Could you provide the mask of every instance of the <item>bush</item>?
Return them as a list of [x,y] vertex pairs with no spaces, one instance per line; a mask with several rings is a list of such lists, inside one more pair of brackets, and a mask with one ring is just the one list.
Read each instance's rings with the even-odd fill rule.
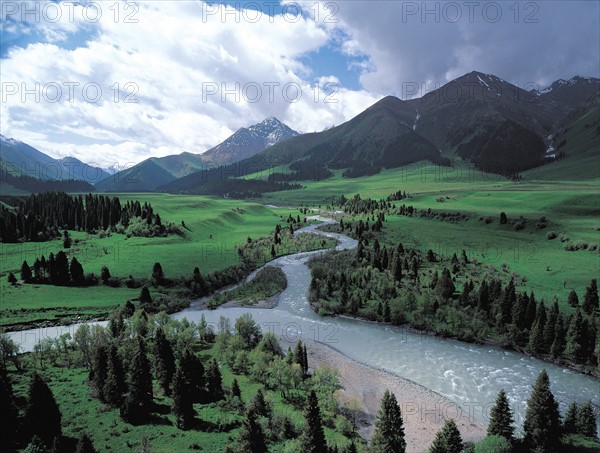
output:
[[474,451],[476,453],[509,453],[512,451],[512,447],[508,440],[503,437],[494,435],[487,437],[480,442],[476,443]]
[[519,221],[515,223],[514,226],[515,231],[519,231],[524,229],[525,227],[525,223],[523,221]]
[[558,234],[554,231],[549,231],[546,235],[546,236],[548,240],[552,240],[558,237]]

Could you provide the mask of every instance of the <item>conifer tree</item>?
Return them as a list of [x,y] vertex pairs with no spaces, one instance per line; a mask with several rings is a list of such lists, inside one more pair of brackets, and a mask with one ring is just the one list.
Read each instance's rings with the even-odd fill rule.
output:
[[94,447],[92,442],[87,433],[88,432],[83,432],[80,436],[77,443],[75,453],[95,453],[98,451]]
[[209,396],[212,401],[216,401],[220,400],[224,398],[224,393],[222,385],[222,379],[220,370],[218,364],[215,359],[211,359],[208,364],[206,371],[206,381],[207,389]]
[[149,414],[152,402],[153,395],[152,390],[152,379],[150,371],[150,365],[148,361],[145,343],[141,337],[138,337],[136,346],[131,360],[127,395],[121,413],[126,420],[131,422],[138,423],[146,420]]
[[568,297],[568,303],[571,307],[576,308],[579,306],[579,300],[576,292],[574,291],[576,290],[571,290]]
[[253,399],[251,404],[258,415],[266,417],[268,419],[270,419],[272,415],[272,410],[270,406],[265,399],[263,389],[259,388],[254,398]]
[[236,378],[234,378],[232,384],[231,389],[231,393],[233,397],[237,397],[238,398],[241,400],[241,391],[238,382]]
[[429,453],[458,453],[462,452],[464,446],[463,444],[461,435],[453,419],[447,419],[442,429],[437,433],[432,445],[429,450]]
[[26,260],[22,263],[20,274],[21,278],[25,283],[29,283],[30,282],[32,278],[32,274],[31,269],[28,264]]
[[530,397],[527,404],[527,409],[523,426],[525,435],[524,440],[527,447],[534,452],[543,452],[551,453],[557,451],[559,446],[560,434],[560,419],[557,402],[550,390],[550,384],[548,375],[546,370],[542,370],[537,379]]
[[568,434],[576,433],[577,429],[579,414],[579,408],[576,402],[574,400],[569,406],[565,415],[563,425],[563,433]]
[[109,350],[106,377],[104,384],[103,391],[104,400],[108,403],[114,406],[120,406],[123,402],[123,397],[126,391],[125,375],[122,363],[116,346],[112,345]]
[[13,451],[13,450],[17,436],[18,416],[18,410],[14,398],[14,394],[12,389],[12,385],[6,373],[5,369],[0,367],[0,414],[2,414],[4,420],[3,424],[2,433],[0,436],[0,451]]
[[61,413],[52,393],[52,392],[42,377],[36,372],[34,372],[30,381],[28,398],[25,410],[24,425],[29,431],[29,437],[37,436],[47,445],[51,445],[55,437],[61,437],[62,433],[61,426]]
[[592,406],[591,401],[587,401],[580,407],[577,420],[577,432],[582,435],[590,438],[597,439],[597,434],[596,417],[593,410]]
[[323,428],[323,424],[317,397],[315,391],[311,390],[307,398],[306,405],[304,411],[305,423],[302,434],[300,438],[301,442],[301,451],[308,453],[327,453],[327,448]]
[[489,423],[487,432],[488,436],[495,435],[501,436],[512,442],[514,432],[513,421],[513,416],[506,393],[502,388],[498,395],[494,406],[491,410]]
[[266,446],[265,437],[261,426],[258,420],[258,415],[253,407],[251,405],[246,412],[246,416],[238,435],[238,451],[242,452],[257,453],[265,453],[268,451]]
[[[174,377],[172,385],[173,405],[172,410],[176,420],[177,427],[181,429],[186,429],[190,427],[194,418],[194,413],[192,397],[192,377],[190,373],[191,370],[186,366],[185,359],[178,364]],[[188,350],[186,354],[190,353]]]
[[583,318],[580,309],[578,308],[572,317],[567,332],[565,350],[564,352],[566,356],[578,363],[583,363],[586,358],[584,349],[582,346],[584,340],[583,323]]
[[597,280],[592,278],[590,286],[587,286],[582,305],[582,309],[589,315],[596,313],[600,307],[599,306],[599,298],[597,284]]
[[97,393],[98,397],[101,401],[105,401],[104,388],[105,383],[107,375],[108,352],[106,345],[100,343],[96,348],[94,355],[93,364],[93,378]]
[[156,378],[166,396],[171,395],[171,384],[175,370],[175,359],[172,347],[170,342],[166,337],[162,328],[158,328],[156,332],[154,342],[155,351],[154,349],[155,362],[154,365]]
[[561,357],[564,351],[565,347],[565,336],[566,334],[562,314],[559,314],[556,321],[555,330],[554,341],[551,346],[550,350],[550,354],[552,358],[557,358]]
[[388,390],[386,390],[382,399],[380,408],[377,419],[371,447],[373,451],[389,453],[404,453],[406,449],[406,443],[404,433],[403,421],[399,405],[394,394]]

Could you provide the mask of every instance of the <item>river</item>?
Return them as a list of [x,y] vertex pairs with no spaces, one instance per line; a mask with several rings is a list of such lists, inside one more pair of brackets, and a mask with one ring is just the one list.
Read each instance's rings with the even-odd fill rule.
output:
[[[292,341],[298,338],[312,339],[330,346],[349,357],[370,366],[383,369],[413,381],[446,397],[485,424],[491,408],[500,389],[504,388],[511,402],[517,424],[521,427],[531,389],[539,372],[544,368],[548,371],[552,391],[559,402],[563,412],[571,401],[583,402],[590,399],[597,408],[600,404],[600,382],[594,378],[518,353],[495,347],[478,345],[421,334],[408,329],[347,318],[321,318],[312,310],[306,297],[311,278],[306,262],[313,255],[326,252],[319,251],[302,253],[281,257],[266,265],[280,266],[288,279],[288,286],[279,298],[279,304],[273,309],[237,307],[204,310],[199,308],[199,303],[193,303],[190,308],[172,315],[176,319],[186,318],[197,323],[203,314],[207,321],[216,326],[221,315],[233,320],[241,314],[249,312],[265,331],[271,331]],[[73,334],[77,326],[38,329],[10,333],[11,337],[27,352],[43,336],[57,336],[67,331]],[[355,248],[358,242],[344,235],[322,232],[316,229],[319,225],[310,225],[300,230],[327,235],[338,240],[337,250]]]

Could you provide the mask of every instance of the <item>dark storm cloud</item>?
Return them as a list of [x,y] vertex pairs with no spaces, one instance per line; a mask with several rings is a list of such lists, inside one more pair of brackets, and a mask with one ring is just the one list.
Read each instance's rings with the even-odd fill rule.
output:
[[527,2],[441,2],[350,1],[339,3],[338,16],[347,27],[358,48],[369,56],[375,71],[364,73],[361,80],[367,90],[382,93],[393,92],[401,96],[406,83],[443,83],[473,70],[494,74],[508,81],[522,86],[533,83],[543,87],[560,78],[568,78],[578,74],[598,77],[600,73],[600,2],[547,1]]

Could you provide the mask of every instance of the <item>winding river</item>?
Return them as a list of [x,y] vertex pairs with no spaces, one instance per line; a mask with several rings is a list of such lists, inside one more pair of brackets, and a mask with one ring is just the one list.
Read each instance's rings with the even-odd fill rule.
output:
[[[306,296],[311,278],[306,262],[310,257],[323,251],[300,253],[279,258],[266,265],[281,267],[288,280],[288,288],[280,295],[277,307],[270,309],[236,307],[205,310],[199,308],[200,300],[189,308],[173,315],[176,319],[186,318],[197,323],[203,314],[207,321],[216,325],[221,315],[233,319],[249,311],[265,331],[271,331],[292,341],[298,338],[311,339],[328,345],[349,357],[370,366],[382,369],[411,380],[448,398],[486,425],[489,411],[501,387],[508,393],[519,427],[522,422],[531,388],[539,372],[544,368],[549,372],[551,389],[564,411],[569,402],[591,400],[597,408],[600,404],[600,382],[591,377],[518,353],[494,347],[471,344],[426,335],[399,327],[389,326],[347,318],[321,318],[311,309]],[[77,326],[38,329],[11,333],[12,338],[26,350],[30,350],[41,336],[57,336],[67,331],[73,333]],[[344,235],[324,232],[315,229],[320,225],[311,225],[300,230],[335,237],[338,241],[337,250],[355,248],[358,242]]]

